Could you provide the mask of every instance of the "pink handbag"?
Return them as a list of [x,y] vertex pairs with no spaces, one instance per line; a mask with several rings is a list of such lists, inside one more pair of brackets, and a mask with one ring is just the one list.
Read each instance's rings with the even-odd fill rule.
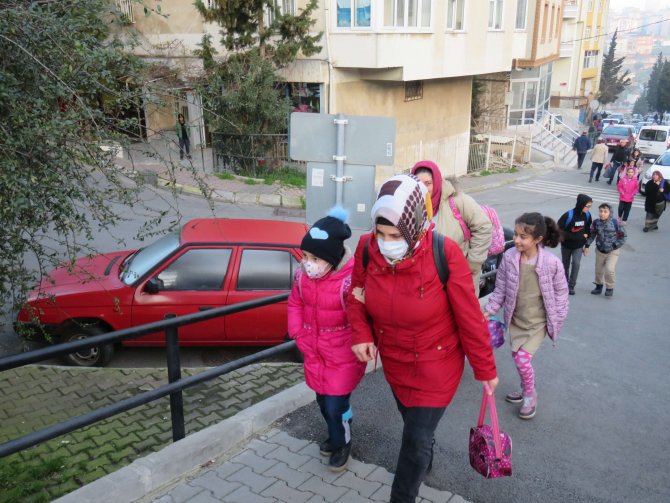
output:
[[[496,478],[512,475],[512,441],[508,434],[499,431],[499,427],[494,395],[488,395],[489,387],[486,383],[481,406],[477,427],[471,428],[469,439],[469,451],[470,463],[473,469],[487,478]],[[487,406],[490,408],[490,413],[492,426],[484,424]]]

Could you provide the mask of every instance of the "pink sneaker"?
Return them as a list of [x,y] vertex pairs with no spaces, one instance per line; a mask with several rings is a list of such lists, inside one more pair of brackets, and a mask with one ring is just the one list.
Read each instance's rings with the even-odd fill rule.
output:
[[534,417],[536,413],[537,403],[537,393],[533,391],[532,395],[523,395],[523,403],[520,409],[519,413],[519,417],[526,420],[530,419]]

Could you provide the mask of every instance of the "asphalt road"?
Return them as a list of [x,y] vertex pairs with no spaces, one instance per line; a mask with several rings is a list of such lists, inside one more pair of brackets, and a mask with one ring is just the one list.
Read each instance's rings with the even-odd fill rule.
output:
[[[476,424],[482,390],[467,366],[459,391],[438,428],[434,470],[427,480],[428,486],[462,495],[465,499],[480,503],[533,501],[552,502],[670,502],[670,482],[667,476],[667,421],[670,411],[665,375],[670,354],[670,330],[668,326],[669,270],[666,263],[670,244],[670,217],[663,215],[658,232],[642,233],[644,211],[635,205],[627,226],[629,236],[617,267],[617,284],[613,298],[590,295],[594,273],[594,254],[583,259],[575,296],[570,298],[570,312],[556,348],[547,339],[534,359],[539,400],[536,418],[526,422],[517,417],[518,406],[503,402],[504,394],[517,388],[519,380],[507,345],[495,351],[501,381],[497,402],[501,427],[513,438],[513,478],[486,480],[471,469],[468,460],[468,429]],[[553,173],[545,177],[476,194],[476,199],[497,209],[505,226],[513,223],[515,217],[526,211],[539,211],[557,218],[574,205],[577,192],[582,191],[594,197],[594,209],[604,200],[616,205],[618,197],[613,186],[587,183],[588,173],[574,171]],[[401,419],[381,371],[368,375],[351,397],[354,411],[353,457],[394,471],[401,434]],[[325,427],[315,404],[311,404],[287,417],[281,426],[293,436],[320,441],[325,435]]]

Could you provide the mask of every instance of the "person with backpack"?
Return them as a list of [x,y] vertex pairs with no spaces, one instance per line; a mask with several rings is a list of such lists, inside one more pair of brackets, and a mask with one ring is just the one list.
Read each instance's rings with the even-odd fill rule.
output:
[[352,328],[347,320],[346,307],[354,262],[351,251],[343,244],[351,235],[346,209],[335,208],[325,217],[316,222],[302,240],[301,246],[303,257],[300,268],[297,272],[288,301],[288,332],[304,356],[304,372],[306,384],[316,392],[316,400],[328,428],[328,437],[320,443],[320,453],[329,458],[329,470],[340,471],[345,468],[349,458],[352,444],[351,436],[352,411],[349,398],[364,374],[366,365],[358,360],[351,350],[352,340]]
[[591,226],[589,237],[586,242],[585,255],[588,255],[589,246],[595,241],[596,245],[595,287],[590,294],[600,295],[605,284],[605,297],[612,297],[615,284],[615,269],[620,254],[620,250],[626,239],[626,231],[617,219],[612,217],[612,209],[608,203],[602,203],[599,207],[599,219],[594,220]]
[[561,252],[562,260],[570,295],[575,295],[575,287],[580,268],[581,257],[584,254],[586,241],[589,235],[592,219],[589,211],[592,205],[592,198],[585,194],[578,194],[575,207],[562,215],[559,219],[557,224],[561,232]]
[[568,313],[568,287],[561,261],[545,247],[557,247],[560,239],[560,231],[555,221],[549,217],[534,212],[524,214],[515,220],[514,247],[505,252],[497,275],[495,288],[484,309],[487,317],[493,316],[504,307],[504,320],[509,331],[512,354],[521,382],[521,390],[506,394],[506,402],[521,404],[518,415],[523,419],[532,419],[536,414],[538,398],[535,386],[535,373],[531,361],[547,334],[555,343]]
[[[482,266],[488,257],[492,242],[493,224],[483,208],[471,197],[460,190],[459,184],[455,178],[443,178],[438,166],[434,162],[427,160],[416,162],[410,172],[428,187],[432,206],[436,231],[456,242],[465,256],[471,272],[475,293],[479,294]],[[502,227],[496,230],[502,235]],[[502,245],[504,250],[504,236],[502,236]]]
[[[361,362],[367,362],[381,356],[385,377],[390,386],[403,421],[402,439],[390,496],[392,502],[414,502],[423,479],[432,468],[435,429],[455,394],[464,371],[465,355],[473,370],[475,379],[489,385],[492,393],[498,383],[496,367],[487,326],[477,298],[473,293],[469,266],[457,244],[452,240],[432,231],[430,195],[426,186],[413,175],[395,175],[382,185],[372,210],[373,232],[361,236],[356,251],[348,313],[353,332],[353,351]],[[444,263],[448,276],[445,281],[440,276],[437,264]],[[364,256],[366,249],[368,257],[367,265]],[[380,415],[380,426],[385,420]]]

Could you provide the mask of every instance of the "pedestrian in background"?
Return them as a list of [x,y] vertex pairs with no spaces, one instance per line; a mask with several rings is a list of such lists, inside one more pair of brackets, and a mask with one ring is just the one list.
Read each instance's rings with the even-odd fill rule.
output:
[[599,207],[599,218],[592,223],[590,234],[586,246],[586,256],[591,245],[595,239],[596,246],[595,287],[590,294],[600,295],[605,284],[605,297],[612,297],[616,279],[615,270],[621,249],[626,239],[625,227],[612,216],[612,210],[610,204],[602,203]]
[[670,189],[669,187],[666,187],[666,183],[660,171],[656,170],[652,173],[652,178],[645,184],[645,210],[646,212],[645,225],[642,231],[647,232],[650,230],[657,230],[660,217],[664,211],[666,206],[665,191]]
[[183,114],[178,114],[177,122],[175,126],[179,144],[180,160],[184,160],[184,153],[188,159],[191,159],[190,150],[190,141],[188,129],[185,119]]
[[345,311],[354,262],[351,252],[343,243],[351,234],[346,211],[338,207],[313,225],[302,241],[303,258],[295,279],[288,301],[288,332],[304,356],[304,372],[306,384],[316,392],[316,399],[328,429],[328,437],[320,443],[321,454],[329,457],[329,468],[333,471],[342,471],[346,466],[351,452],[351,435],[352,411],[349,398],[364,374],[366,364],[358,361],[351,349],[353,333]]
[[570,295],[574,295],[576,283],[580,268],[581,257],[584,253],[584,246],[589,235],[592,219],[590,212],[592,205],[592,198],[585,194],[578,194],[575,207],[561,215],[557,224],[561,232],[561,251],[562,261],[566,276]]
[[[479,284],[483,264],[487,259],[492,237],[492,223],[478,203],[470,196],[463,192],[455,178],[443,178],[437,165],[433,161],[424,160],[416,163],[411,171],[429,190],[433,209],[433,221],[436,231],[456,242],[465,256],[471,271],[475,294],[479,296]],[[471,235],[470,240],[466,239],[461,220]]]
[[600,181],[599,180],[603,166],[607,161],[609,151],[607,146],[605,144],[603,138],[598,138],[595,146],[591,154],[591,161],[592,163],[588,182],[591,183],[595,175],[595,182]]
[[[376,358],[375,344],[382,361],[384,374],[390,386],[403,421],[402,439],[389,501],[406,503],[415,501],[422,481],[432,467],[434,434],[440,420],[455,394],[464,371],[464,355],[472,367],[475,379],[487,384],[494,390],[499,383],[487,326],[477,298],[473,293],[469,266],[457,244],[449,238],[444,238],[444,257],[434,257],[432,240],[441,238],[437,232],[432,233],[430,195],[425,185],[412,175],[397,175],[384,182],[372,210],[373,232],[361,237],[357,247],[348,312],[353,331],[354,344],[352,349],[361,362]],[[447,261],[449,275],[445,285],[438,275],[436,263],[438,259]],[[380,411],[380,427],[384,423],[386,411]]]
[[535,385],[535,373],[531,361],[547,334],[555,342],[568,313],[568,287],[564,269],[560,260],[544,247],[556,247],[560,239],[560,230],[554,220],[539,213],[525,213],[515,220],[514,247],[505,252],[497,274],[495,289],[484,309],[487,317],[493,316],[504,306],[504,316],[509,332],[513,358],[521,380],[521,390],[506,394],[506,402],[522,404],[518,415],[523,419],[532,419],[536,413],[538,396]]
[[612,156],[611,162],[611,166],[606,176],[609,179],[607,183],[608,185],[612,184],[614,177],[618,172],[619,168],[623,165],[629,161],[630,152],[627,146],[627,140],[621,140],[615,150]]
[[577,153],[577,161],[578,165],[577,168],[581,169],[584,160],[588,151],[591,147],[591,143],[587,135],[587,131],[583,131],[581,135],[577,138],[575,140],[573,144],[573,148]]
[[634,199],[639,187],[633,160],[631,160],[626,172],[625,176],[621,177],[617,185],[619,195],[618,216],[623,222],[627,222]]

